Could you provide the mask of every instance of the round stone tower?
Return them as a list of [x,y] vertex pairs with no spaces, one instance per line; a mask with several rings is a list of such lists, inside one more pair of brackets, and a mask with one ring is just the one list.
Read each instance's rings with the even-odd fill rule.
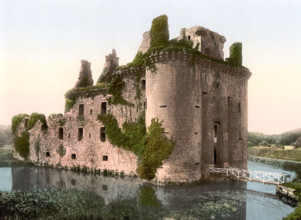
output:
[[156,72],[146,71],[146,96],[147,100],[146,119],[146,125],[149,126],[152,118],[158,118],[162,121],[166,137],[172,137],[175,141],[174,149],[169,159],[163,161],[163,166],[157,169],[157,181],[190,182],[200,179],[201,175],[201,140],[202,136],[201,125],[201,91],[200,72],[194,64],[194,60],[191,54],[186,54],[182,52],[159,52],[152,55],[151,58],[156,67]]

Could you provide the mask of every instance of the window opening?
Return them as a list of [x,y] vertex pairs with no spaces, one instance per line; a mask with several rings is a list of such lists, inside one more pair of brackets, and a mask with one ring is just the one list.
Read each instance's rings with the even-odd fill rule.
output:
[[78,141],[81,141],[83,137],[83,128],[78,128]]
[[59,130],[59,139],[63,139],[63,127],[60,127]]
[[101,105],[101,115],[106,114],[107,114],[107,102],[102,102]]
[[83,116],[84,114],[84,104],[80,104],[79,107],[79,116]]
[[108,156],[107,155],[103,155],[103,161],[108,161]]
[[71,154],[71,159],[76,159],[76,154]]
[[103,142],[107,141],[106,140],[105,127],[101,127],[100,130],[100,140]]
[[142,80],[141,82],[141,86],[142,90],[145,90],[146,86],[146,80]]

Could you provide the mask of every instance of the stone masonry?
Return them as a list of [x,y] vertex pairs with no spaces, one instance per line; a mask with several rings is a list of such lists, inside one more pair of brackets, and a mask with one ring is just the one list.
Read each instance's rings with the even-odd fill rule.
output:
[[[202,179],[208,167],[212,166],[219,167],[228,166],[242,168],[247,168],[247,106],[248,80],[251,75],[250,71],[244,67],[234,67],[224,63],[217,62],[182,51],[173,52],[153,52],[150,56],[150,62],[156,66],[155,73],[144,67],[127,68],[118,70],[118,74],[123,74],[125,83],[122,93],[124,99],[133,104],[128,106],[124,105],[109,105],[108,100],[111,96],[104,88],[93,87],[90,91],[77,91],[66,93],[66,99],[75,94],[77,98],[73,107],[63,115],[48,117],[47,123],[48,127],[47,131],[42,131],[40,120],[30,131],[30,153],[29,160],[34,162],[65,166],[70,168],[76,166],[85,166],[92,169],[112,170],[131,175],[137,174],[137,156],[130,152],[112,145],[106,137],[105,128],[97,118],[99,114],[112,113],[117,119],[119,125],[128,120],[135,120],[144,110],[146,115],[146,127],[150,125],[152,118],[158,118],[162,121],[166,136],[175,139],[175,147],[169,158],[164,161],[162,166],[157,169],[156,180],[162,182],[190,182]],[[223,45],[226,40],[223,36],[202,27],[197,26],[189,29],[182,29],[179,40],[185,38],[193,42],[200,52],[210,57],[224,59]],[[105,68],[114,69],[118,66],[118,58],[114,49],[111,55],[106,56]],[[147,31],[139,50],[144,54],[149,48],[149,35]],[[84,61],[82,69],[90,75],[90,63]],[[26,128],[26,120],[17,129],[18,135]],[[138,85],[133,76],[138,73],[142,73],[142,77]],[[136,95],[137,86],[142,91],[139,100]],[[19,154],[14,150],[14,156],[20,158]]]

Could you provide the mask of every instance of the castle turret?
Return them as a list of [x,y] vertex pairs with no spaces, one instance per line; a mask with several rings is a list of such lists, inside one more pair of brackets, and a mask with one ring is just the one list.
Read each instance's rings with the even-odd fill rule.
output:
[[91,66],[91,63],[85,60],[81,60],[81,67],[79,77],[77,82],[76,83],[75,87],[84,87],[93,85],[93,81],[92,74],[90,66]]
[[179,37],[178,40],[180,40],[184,38],[193,42],[193,48],[198,47],[198,52],[199,50],[202,54],[215,58],[220,59],[224,59],[223,47],[226,40],[225,36],[220,35],[217,33],[203,27],[197,26],[187,29],[182,29]]

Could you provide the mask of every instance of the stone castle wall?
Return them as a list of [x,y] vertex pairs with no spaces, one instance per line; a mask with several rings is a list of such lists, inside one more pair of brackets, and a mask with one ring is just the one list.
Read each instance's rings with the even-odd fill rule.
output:
[[202,174],[208,166],[222,167],[228,165],[235,167],[246,168],[247,162],[247,81],[250,76],[249,70],[245,68],[236,68],[223,64],[216,63],[209,60],[194,57],[190,54],[186,54],[182,52],[163,52],[152,55],[152,59],[156,66],[156,72],[146,71],[146,96],[147,100],[146,119],[147,127],[150,123],[151,119],[157,117],[163,121],[163,126],[165,129],[166,136],[175,138],[175,147],[169,159],[165,160],[163,166],[157,170],[157,179],[161,181],[182,182],[189,182],[200,179]]
[[[143,89],[141,91],[141,99],[135,99],[136,93],[135,83],[133,78],[129,76],[128,72],[124,72],[126,84],[123,93],[125,99],[134,104],[134,106],[109,105],[107,99],[112,96],[103,92],[95,91],[95,96],[90,98],[82,97],[77,98],[75,105],[63,116],[48,118],[47,123],[49,128],[45,132],[40,129],[42,124],[39,120],[33,128],[29,130],[30,136],[30,154],[28,159],[33,162],[36,162],[44,164],[66,166],[70,168],[78,166],[84,167],[85,166],[91,169],[112,170],[130,175],[136,174],[137,164],[137,157],[133,153],[114,146],[110,143],[106,135],[105,140],[101,140],[101,130],[103,126],[101,122],[97,119],[99,114],[101,114],[102,103],[106,103],[106,112],[112,113],[116,118],[120,126],[127,120],[135,120],[141,113],[144,109],[143,104],[145,93]],[[25,130],[25,121],[19,127],[19,134]],[[79,141],[79,129],[82,129],[82,137]],[[64,156],[59,154],[61,148],[65,151]],[[83,107],[83,115],[79,113],[81,104]],[[14,151],[14,156],[21,159],[16,151]],[[139,69],[133,69],[127,71],[144,71]],[[79,92],[78,95],[84,95],[83,92]]]
[[[125,83],[122,96],[129,102],[133,103],[133,106],[118,105],[109,105],[107,100],[111,95],[103,91],[95,89],[92,97],[85,97],[85,92],[78,92],[74,94],[78,96],[76,103],[70,111],[61,116],[48,118],[48,128],[45,132],[41,130],[41,122],[36,123],[33,129],[29,130],[30,136],[30,161],[70,167],[83,166],[93,169],[122,171],[126,174],[136,174],[137,164],[137,157],[131,152],[124,150],[112,145],[107,138],[103,139],[105,128],[97,118],[102,112],[102,105],[106,102],[106,111],[113,114],[120,125],[127,120],[134,120],[145,110],[146,117],[146,127],[150,125],[152,118],[158,118],[163,121],[166,136],[175,139],[175,147],[169,159],[163,161],[163,166],[157,169],[156,180],[167,182],[192,182],[200,179],[208,166],[222,167],[226,165],[237,167],[246,168],[247,162],[247,82],[250,75],[249,70],[243,67],[232,67],[226,64],[222,64],[181,51],[177,52],[156,52],[151,55],[150,60],[157,67],[155,72],[141,68],[133,68],[122,70],[118,74],[123,74]],[[142,73],[142,77],[138,85],[141,92],[141,97],[137,98],[137,83],[133,76]],[[19,127],[19,132],[25,129],[24,124]],[[18,157],[16,151],[13,156]],[[61,154],[62,148],[65,153]],[[81,131],[83,135],[79,138]]]

